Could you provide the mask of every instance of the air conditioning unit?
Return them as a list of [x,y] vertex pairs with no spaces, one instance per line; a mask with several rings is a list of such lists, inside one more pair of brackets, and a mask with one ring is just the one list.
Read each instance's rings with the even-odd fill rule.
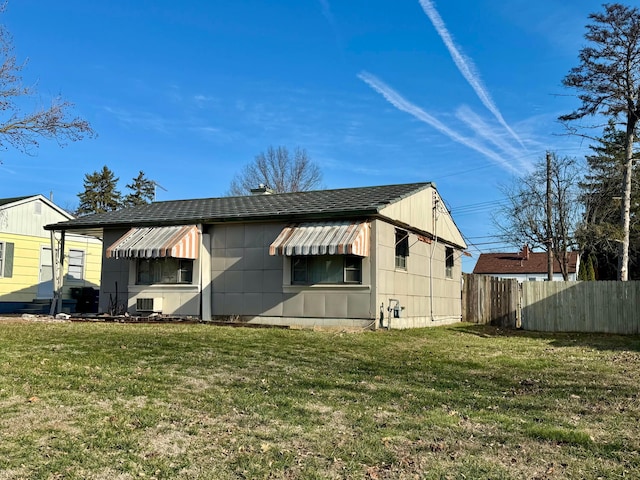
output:
[[136,311],[139,312],[150,313],[148,312],[158,313],[162,313],[162,298],[136,298]]

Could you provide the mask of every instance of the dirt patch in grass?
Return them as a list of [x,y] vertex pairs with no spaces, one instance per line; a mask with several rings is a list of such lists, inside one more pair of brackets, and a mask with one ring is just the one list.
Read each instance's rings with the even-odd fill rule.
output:
[[47,432],[47,436],[55,435],[64,436],[75,436],[82,430],[74,425],[77,413],[73,407],[61,405],[50,405],[38,397],[34,396],[26,398],[15,396],[0,402],[0,409],[5,412],[13,412],[15,413],[0,417],[0,431],[15,432]]
[[170,423],[161,423],[154,427],[147,429],[143,437],[143,444],[139,446],[141,447],[143,457],[147,458],[155,456],[159,456],[176,457],[182,455],[187,451],[193,440],[192,436]]

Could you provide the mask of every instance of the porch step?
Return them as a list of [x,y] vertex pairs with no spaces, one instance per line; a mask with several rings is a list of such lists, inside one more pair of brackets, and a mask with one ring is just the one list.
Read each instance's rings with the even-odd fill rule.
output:
[[[16,310],[16,313],[23,314],[43,315],[42,314],[48,315],[50,312],[52,300],[50,299],[35,299],[29,303],[25,303],[21,309]],[[75,313],[77,301],[73,299],[62,299],[62,312],[67,313]]]
[[35,314],[33,315],[42,314],[48,314],[50,311],[51,303],[51,299],[35,299],[31,302],[25,304],[23,308],[17,310],[17,313],[24,314]]

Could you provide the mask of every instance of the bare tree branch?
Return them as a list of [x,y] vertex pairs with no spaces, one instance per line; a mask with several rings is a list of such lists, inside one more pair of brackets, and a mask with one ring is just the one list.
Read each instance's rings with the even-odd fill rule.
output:
[[231,183],[228,195],[236,196],[248,194],[260,185],[267,186],[276,193],[306,191],[321,187],[322,175],[320,168],[309,157],[305,149],[296,148],[292,156],[286,147],[282,146],[275,148],[271,146],[265,151],[257,155],[252,163],[245,165],[240,173],[236,174]]
[[[40,106],[29,112],[22,112],[17,102],[27,97],[34,97],[36,93],[34,88],[22,86],[22,79],[20,74],[25,65],[17,63],[11,36],[4,25],[0,25],[0,148],[6,150],[9,146],[28,154],[38,147],[40,138],[56,140],[63,147],[67,141],[76,141],[88,137],[94,137],[95,133],[88,122],[79,117],[69,115],[73,105],[59,96],[54,98],[48,107]],[[0,5],[0,13],[4,13],[6,2]]]
[[547,227],[546,206],[546,165],[542,160],[537,163],[532,173],[520,178],[514,178],[511,183],[501,186],[502,191],[508,201],[493,214],[493,222],[500,233],[500,239],[520,249],[525,244],[532,248],[550,249],[560,265],[563,278],[568,279],[568,253],[577,246],[575,236],[581,217],[580,205],[577,201],[578,194],[577,187],[579,179],[577,161],[569,157],[559,158],[552,154],[551,180],[552,184],[552,214],[551,230]]

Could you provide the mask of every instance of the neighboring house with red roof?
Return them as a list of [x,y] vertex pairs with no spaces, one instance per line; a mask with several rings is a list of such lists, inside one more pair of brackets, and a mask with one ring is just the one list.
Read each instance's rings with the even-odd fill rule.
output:
[[[547,269],[547,252],[532,252],[526,245],[520,252],[514,253],[484,253],[480,255],[473,271],[474,274],[479,274],[492,276],[500,278],[507,278],[516,279],[520,282],[527,281],[546,281],[548,276]],[[569,280],[573,281],[577,280],[577,273],[579,269],[580,258],[578,252],[568,252],[569,262]],[[554,259],[554,270],[553,281],[562,281],[563,279],[558,259]]]

